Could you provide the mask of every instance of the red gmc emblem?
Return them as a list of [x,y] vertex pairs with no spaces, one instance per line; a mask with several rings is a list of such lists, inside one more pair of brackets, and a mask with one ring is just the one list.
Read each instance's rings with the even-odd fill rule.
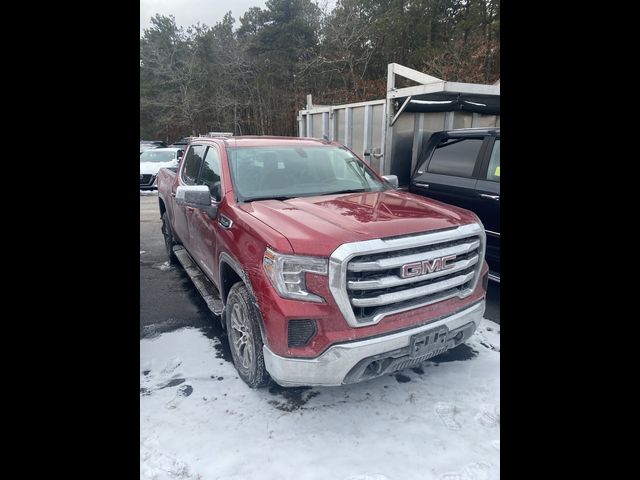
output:
[[456,258],[456,255],[450,255],[431,260],[427,260],[420,262],[416,262],[403,265],[401,269],[401,276],[404,278],[409,278],[449,269],[453,268],[454,266],[447,263]]

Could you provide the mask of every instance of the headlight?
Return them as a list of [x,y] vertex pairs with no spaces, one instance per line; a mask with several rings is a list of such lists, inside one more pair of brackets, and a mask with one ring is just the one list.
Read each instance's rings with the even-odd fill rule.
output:
[[265,251],[263,259],[263,267],[273,286],[281,297],[314,302],[324,302],[323,298],[307,291],[305,281],[305,272],[327,275],[328,271],[328,260],[323,258],[292,255],[282,255],[268,248]]

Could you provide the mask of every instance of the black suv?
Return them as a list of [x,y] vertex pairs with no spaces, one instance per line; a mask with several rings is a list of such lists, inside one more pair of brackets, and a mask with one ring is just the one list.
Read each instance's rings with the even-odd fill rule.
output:
[[477,214],[484,225],[487,236],[486,259],[490,268],[489,279],[500,282],[500,128],[473,128],[436,132],[430,136],[419,155],[416,170],[413,172],[409,187],[410,192],[428,197],[470,210]]

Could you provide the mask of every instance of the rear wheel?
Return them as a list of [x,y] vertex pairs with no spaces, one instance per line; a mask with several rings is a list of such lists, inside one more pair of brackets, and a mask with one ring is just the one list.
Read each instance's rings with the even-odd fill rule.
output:
[[170,263],[174,264],[177,259],[173,251],[173,247],[176,243],[169,220],[166,210],[162,215],[162,226],[161,228],[165,243],[168,258]]
[[252,388],[266,387],[270,379],[264,365],[263,346],[259,324],[259,316],[253,299],[243,282],[238,282],[231,289],[227,299],[225,311],[228,338],[235,367],[243,381]]

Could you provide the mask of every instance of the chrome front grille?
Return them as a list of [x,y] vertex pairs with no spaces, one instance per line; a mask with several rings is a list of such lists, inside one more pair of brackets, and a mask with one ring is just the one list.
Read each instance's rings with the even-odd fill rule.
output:
[[[485,235],[482,226],[477,223],[424,234],[373,240],[342,245],[330,257],[330,288],[343,314],[351,326],[358,327],[377,323],[385,316],[409,310],[457,296],[462,297],[469,295],[476,286],[484,257]],[[424,261],[429,268],[415,276],[403,276],[403,266],[422,265]],[[440,270],[431,268],[443,257],[448,257],[447,268]]]

